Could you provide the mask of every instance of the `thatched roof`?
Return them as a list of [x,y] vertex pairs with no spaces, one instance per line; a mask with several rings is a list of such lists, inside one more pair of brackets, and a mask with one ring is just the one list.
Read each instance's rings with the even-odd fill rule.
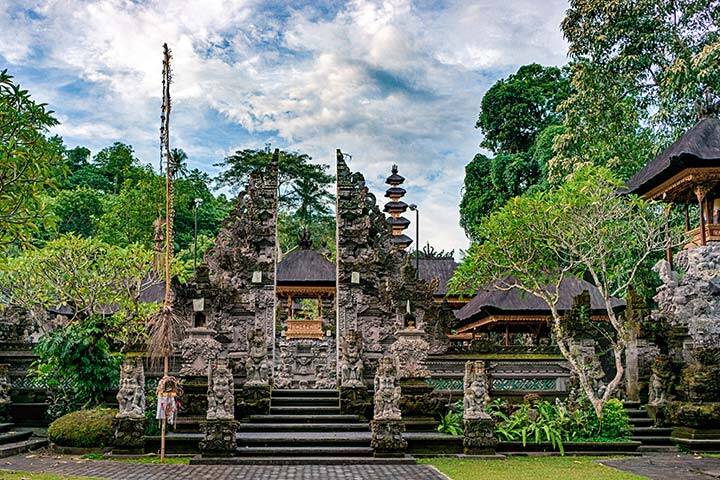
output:
[[703,118],[694,126],[687,131],[671,145],[626,182],[628,192],[642,195],[671,177],[686,168],[720,166],[720,119],[714,118]]
[[334,284],[336,280],[336,275],[335,264],[318,252],[314,250],[303,248],[298,248],[285,256],[277,265],[277,280],[278,284],[295,284],[300,283],[323,284]]
[[458,265],[452,257],[439,257],[437,258],[420,258],[418,266],[420,280],[421,279],[429,282],[436,278],[439,284],[434,294],[445,296],[448,292],[448,283]]
[[[456,317],[462,322],[473,321],[488,315],[501,313],[514,314],[526,313],[550,315],[550,310],[545,302],[536,296],[515,288],[510,290],[503,290],[495,287],[504,283],[512,284],[512,278],[508,278],[506,281],[494,284],[488,287],[481,288],[473,299],[456,312]],[[573,299],[584,291],[588,291],[591,299],[591,311],[596,312],[606,312],[604,301],[597,287],[586,281],[573,277],[568,277],[560,284],[560,298],[558,304],[558,310],[565,311],[572,307]],[[620,299],[612,299],[613,308],[622,308],[626,302]]]

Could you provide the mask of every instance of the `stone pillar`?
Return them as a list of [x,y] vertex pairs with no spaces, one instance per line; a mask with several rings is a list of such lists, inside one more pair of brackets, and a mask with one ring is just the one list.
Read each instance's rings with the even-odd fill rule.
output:
[[218,360],[211,363],[208,369],[208,383],[207,398],[208,406],[206,420],[202,425],[203,439],[200,443],[200,449],[203,455],[214,456],[227,456],[234,455],[236,450],[236,441],[237,423],[234,416],[234,382],[232,373],[227,364],[227,360]]
[[401,389],[398,383],[395,362],[391,356],[381,357],[375,378],[374,415],[371,425],[372,436],[370,446],[374,449],[376,457],[396,457],[403,456],[408,444],[403,437],[404,428],[400,408]]
[[145,382],[143,361],[141,356],[127,356],[121,366],[119,390],[116,396],[119,405],[118,412],[114,421],[115,439],[113,451],[117,453],[141,453],[144,449],[144,440],[146,420],[145,413],[146,404],[144,386]]
[[484,361],[466,362],[464,380],[464,412],[463,416],[464,428],[463,446],[465,455],[492,455],[496,453],[494,449],[497,444],[495,433],[495,423],[491,416],[485,412],[485,404],[488,399],[488,388],[489,384],[485,369]]

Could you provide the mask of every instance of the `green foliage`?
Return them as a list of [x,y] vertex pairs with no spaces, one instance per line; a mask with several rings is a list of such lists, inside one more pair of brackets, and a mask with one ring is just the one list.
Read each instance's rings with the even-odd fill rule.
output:
[[521,66],[517,72],[497,82],[487,91],[482,100],[481,109],[476,127],[481,129],[484,135],[481,145],[496,153],[503,152],[514,153],[527,152],[533,144],[537,135],[550,125],[557,124],[563,120],[557,109],[558,105],[566,99],[571,91],[566,72],[556,67],[545,67],[534,63]]
[[59,234],[73,233],[85,237],[90,237],[95,235],[96,225],[103,212],[103,194],[96,190],[85,187],[82,187],[70,190],[61,190],[53,200],[52,207],[53,214],[57,217],[57,230]]
[[64,328],[57,329],[44,335],[39,339],[34,351],[38,357],[31,370],[32,375],[54,392],[56,401],[52,406],[51,417],[56,417],[61,413],[102,403],[103,394],[118,384],[119,368],[122,358],[120,354],[111,350],[110,340],[105,331],[107,325],[102,317],[95,316],[81,323],[73,323]]
[[5,69],[0,74],[0,247],[16,241],[26,242],[38,228],[47,212],[44,197],[46,193],[52,191],[57,185],[57,178],[61,178],[65,171],[65,167],[62,156],[62,142],[56,137],[51,139],[46,136],[49,128],[58,124],[51,111],[46,108],[46,104],[35,102],[28,92],[13,82],[13,78]]
[[286,253],[295,248],[299,245],[299,236],[305,230],[309,231],[312,242],[312,248],[328,254],[334,257],[335,249],[335,217],[328,215],[316,216],[313,221],[307,223],[302,220],[299,215],[286,212],[280,212],[278,216],[278,241],[281,251]]
[[114,440],[113,420],[118,410],[106,408],[95,408],[97,409],[82,410],[70,413],[54,421],[48,429],[48,439],[59,446],[70,447],[93,448],[104,448],[112,445]]
[[563,31],[569,43],[573,92],[561,108],[565,115],[565,133],[559,137],[555,145],[557,154],[551,166],[551,179],[557,183],[580,163],[607,165],[622,178],[627,178],[658,151],[658,147],[666,145],[696,121],[698,103],[704,103],[703,94],[709,91],[711,103],[720,91],[720,75],[717,67],[720,56],[720,18],[717,14],[720,4],[717,0],[704,0],[609,2],[602,0],[572,0],[562,25]]
[[440,433],[456,436],[463,435],[464,431],[463,420],[463,414],[450,410],[442,417],[437,428]]
[[133,181],[137,179],[138,174],[142,174],[143,169],[140,165],[131,146],[120,142],[115,142],[112,146],[106,147],[96,154],[93,160],[94,166],[99,173],[106,178],[110,186],[109,193],[119,193],[122,186],[128,181]]

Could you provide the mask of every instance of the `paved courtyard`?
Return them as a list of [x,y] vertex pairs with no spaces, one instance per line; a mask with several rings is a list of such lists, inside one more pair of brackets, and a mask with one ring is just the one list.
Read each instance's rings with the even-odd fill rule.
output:
[[431,467],[423,465],[348,465],[340,466],[328,465],[242,466],[143,465],[123,462],[82,460],[65,457],[15,456],[0,460],[0,480],[4,470],[12,470],[54,473],[68,475],[86,476],[116,480],[144,480],[148,479],[167,480],[224,480],[228,479],[239,480],[393,480],[399,479],[414,480],[447,480],[447,478]]
[[651,455],[640,457],[633,457],[611,460],[602,460],[602,464],[647,477],[654,480],[703,480],[720,479],[720,458],[698,458],[691,455]]

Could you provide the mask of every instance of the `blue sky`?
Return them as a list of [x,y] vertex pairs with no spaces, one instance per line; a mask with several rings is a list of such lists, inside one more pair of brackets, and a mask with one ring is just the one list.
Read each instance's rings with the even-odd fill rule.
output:
[[85,145],[95,152],[117,140],[132,144],[142,162],[157,166],[162,42],[168,42],[174,53],[172,145],[188,152],[190,165],[215,174],[213,164],[238,148],[262,148],[265,143],[310,154],[316,162],[333,165],[336,147],[352,155],[351,169],[362,171],[380,199],[392,164],[397,163],[406,180],[407,202],[418,204],[421,212],[421,244],[429,240],[437,248],[461,250],[469,244],[457,221],[465,164],[478,152],[481,135],[474,127],[482,94],[496,81],[526,63],[565,64],[567,47],[559,27],[567,4],[565,0],[389,1],[205,1],[73,0],[29,1],[0,0],[0,68],[6,68],[39,100],[49,104],[62,124],[55,129],[70,146]]

